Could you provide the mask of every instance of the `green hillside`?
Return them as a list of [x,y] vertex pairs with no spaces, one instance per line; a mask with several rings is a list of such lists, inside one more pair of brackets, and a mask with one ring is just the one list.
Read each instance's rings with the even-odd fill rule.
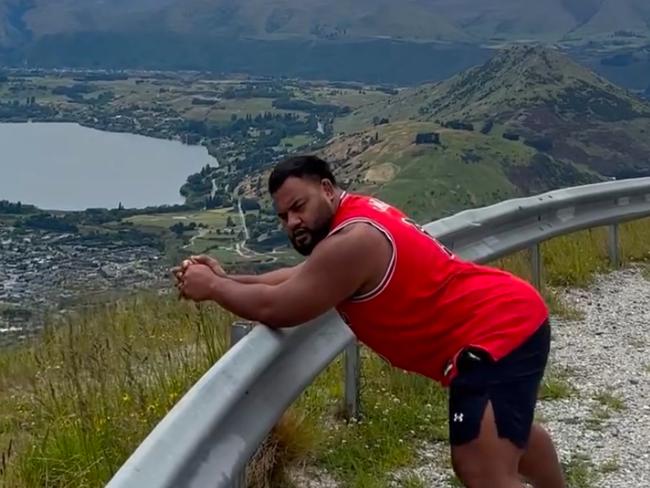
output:
[[[592,172],[541,153],[519,141],[510,141],[498,136],[482,134],[478,131],[455,130],[443,127],[433,122],[404,121],[378,126],[355,134],[339,136],[321,151],[321,155],[332,162],[342,183],[353,190],[371,193],[406,210],[421,222],[452,214],[465,208],[481,206],[522,195],[534,193],[564,186],[598,181],[600,177]],[[418,134],[438,134],[439,143],[416,144]]]
[[650,105],[623,89],[612,84],[555,50],[539,47],[521,46],[502,50],[484,65],[466,71],[444,82],[405,90],[387,101],[359,108],[348,117],[337,122],[336,132],[349,134],[370,127],[384,118],[390,122],[406,120],[448,123],[459,122],[473,125],[475,131],[481,130],[493,137],[502,138],[505,133],[546,153],[549,157],[579,165],[607,177],[624,177],[650,174]]
[[[479,121],[489,117],[508,121],[517,111],[542,106],[568,117],[580,117],[591,116],[601,120],[622,120],[649,116],[650,105],[638,99],[625,90],[605,80],[583,66],[576,63],[559,51],[538,46],[517,46],[498,51],[487,63],[465,71],[445,81],[435,84],[425,84],[415,88],[406,90],[391,100],[361,108],[347,119],[339,121],[340,130],[347,131],[370,124],[375,116],[388,117],[392,120],[406,119],[429,120],[436,118],[455,117],[470,121]],[[577,92],[582,90],[586,92],[581,96]]]

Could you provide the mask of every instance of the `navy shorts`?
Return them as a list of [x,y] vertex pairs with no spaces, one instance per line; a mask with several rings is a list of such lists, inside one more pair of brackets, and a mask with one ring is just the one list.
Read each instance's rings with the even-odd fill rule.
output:
[[486,352],[480,349],[466,348],[458,357],[457,364],[458,374],[451,382],[449,390],[449,424],[450,442],[452,446],[459,446],[475,439],[479,436],[481,422],[488,400],[492,405],[499,437],[508,439],[520,449],[525,449],[533,421],[539,386],[543,378],[550,347],[550,324],[546,320],[534,334],[520,346],[499,361],[494,362]]

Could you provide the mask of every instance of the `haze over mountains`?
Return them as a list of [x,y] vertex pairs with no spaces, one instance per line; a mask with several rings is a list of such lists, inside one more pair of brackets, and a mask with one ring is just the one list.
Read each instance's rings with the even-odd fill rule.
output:
[[211,36],[241,36],[276,39],[286,37],[340,39],[381,36],[417,40],[436,40],[480,42],[496,39],[520,38],[555,41],[596,36],[622,31],[647,37],[650,29],[650,2],[643,0],[455,0],[102,0],[0,0],[0,43],[5,47],[51,35],[79,32],[126,32],[140,30]]
[[14,66],[102,68],[130,68],[240,72],[256,75],[286,76],[403,84],[445,79],[463,69],[482,63],[494,54],[489,48],[513,41],[532,41],[560,43],[586,64],[625,86],[645,90],[650,76],[650,2],[643,0],[421,0],[0,0],[0,63]]

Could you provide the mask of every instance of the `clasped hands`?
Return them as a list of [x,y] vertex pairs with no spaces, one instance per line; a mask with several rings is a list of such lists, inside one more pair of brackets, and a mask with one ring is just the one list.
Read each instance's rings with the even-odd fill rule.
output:
[[199,302],[209,300],[213,297],[216,284],[218,281],[218,277],[226,277],[227,275],[217,260],[208,256],[200,255],[202,256],[193,256],[183,261],[180,266],[175,267],[171,269],[176,281],[175,287],[179,290],[179,299],[183,298]]

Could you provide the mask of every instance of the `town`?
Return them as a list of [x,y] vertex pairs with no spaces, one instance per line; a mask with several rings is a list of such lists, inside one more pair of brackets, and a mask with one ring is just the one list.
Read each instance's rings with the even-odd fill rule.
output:
[[166,276],[166,266],[160,252],[153,247],[115,242],[92,242],[71,233],[63,233],[34,229],[18,231],[11,226],[1,225],[0,230],[0,346],[29,337],[41,327],[47,313],[59,313],[80,300],[93,303],[92,297],[108,293],[123,293],[136,288],[159,289],[170,283]]

